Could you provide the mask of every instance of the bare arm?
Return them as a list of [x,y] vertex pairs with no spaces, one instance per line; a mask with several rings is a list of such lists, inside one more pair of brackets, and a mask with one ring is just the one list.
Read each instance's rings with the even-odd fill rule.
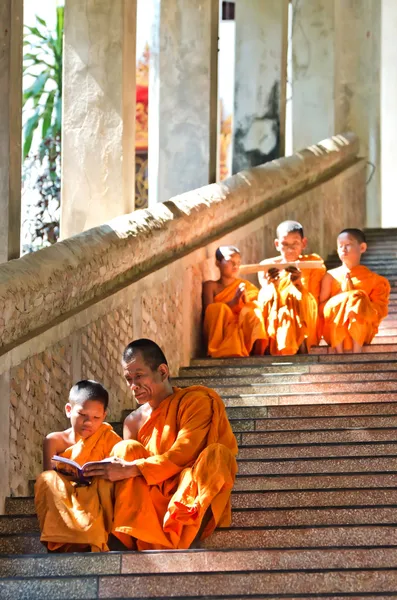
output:
[[137,436],[140,426],[140,422],[141,420],[137,411],[133,411],[128,415],[124,421],[123,428],[123,440],[137,440]]
[[45,471],[53,469],[51,458],[59,452],[59,444],[60,442],[58,434],[50,434],[43,440],[43,470]]
[[332,284],[332,276],[328,273],[326,273],[323,278],[321,282],[321,287],[320,291],[319,300],[320,313],[322,313],[323,308],[325,304],[331,296]]
[[211,281],[207,281],[203,283],[202,296],[203,313],[204,315],[206,310],[209,305],[210,304],[214,302],[215,292],[214,283],[216,282]]

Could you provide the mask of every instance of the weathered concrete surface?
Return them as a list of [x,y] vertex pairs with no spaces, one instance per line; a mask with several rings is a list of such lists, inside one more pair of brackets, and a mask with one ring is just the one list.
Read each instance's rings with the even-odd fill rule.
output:
[[285,96],[286,65],[287,57],[286,52],[287,34],[288,0],[236,0],[236,58],[233,157],[233,173],[278,158],[283,152],[280,130],[284,129],[285,113],[285,106],[282,101]]
[[129,213],[134,209],[135,137],[135,64],[136,42],[136,0],[67,0],[65,8],[65,21],[62,168],[62,194],[61,237],[66,238],[103,223],[121,214]]
[[21,138],[22,116],[22,51],[23,29],[23,0],[2,0],[0,6],[0,151],[0,263],[11,259],[18,258],[20,254],[21,196]]
[[216,181],[217,85],[218,12],[219,0],[196,0],[190,3],[183,0],[156,0],[155,20],[150,48],[149,149],[149,206],[168,200],[172,197],[192,189],[206,185]]
[[[360,155],[366,157],[374,165],[375,170],[367,189],[367,226],[376,227],[381,225],[380,171],[380,64],[381,34],[381,5],[379,0],[335,0],[335,131],[351,130],[356,132],[360,140]],[[369,167],[367,174],[371,174],[373,167]]]
[[292,45],[292,84],[293,146],[294,150],[316,143],[320,139],[332,136],[335,132],[334,121],[334,2],[330,0],[303,0],[293,4]]
[[[269,212],[323,180],[329,178],[355,162],[359,143],[353,134],[346,134],[329,140],[291,156],[233,176],[221,184],[214,184],[182,195],[164,204],[158,204],[150,210],[142,210],[117,218],[105,225],[91,230],[8,264],[0,265],[0,347],[4,348],[42,327],[48,327],[61,317],[118,289],[192,250]],[[336,197],[331,203],[334,211],[345,200]],[[331,247],[324,248],[328,252],[333,246],[333,240],[329,240]],[[359,210],[357,221],[363,211]]]
[[396,75],[397,53],[396,33],[397,29],[397,3],[393,0],[382,0],[381,6],[382,12],[381,35],[381,189],[382,211],[382,227],[397,227],[397,207],[395,189],[395,175],[397,160],[396,132],[397,128],[397,79]]

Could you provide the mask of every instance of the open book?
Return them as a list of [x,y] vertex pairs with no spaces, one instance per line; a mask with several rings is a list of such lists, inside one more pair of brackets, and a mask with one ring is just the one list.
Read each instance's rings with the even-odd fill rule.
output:
[[70,476],[72,480],[84,485],[88,485],[92,482],[92,477],[88,477],[84,475],[83,471],[86,466],[91,465],[96,465],[105,462],[110,462],[113,460],[110,458],[106,458],[101,461],[91,461],[86,463],[82,466],[74,461],[60,456],[54,455],[51,460],[57,463],[61,463],[60,468],[57,467],[56,470],[65,475]]

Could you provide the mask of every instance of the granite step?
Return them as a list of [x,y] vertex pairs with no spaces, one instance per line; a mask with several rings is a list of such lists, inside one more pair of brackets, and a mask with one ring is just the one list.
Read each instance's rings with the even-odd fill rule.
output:
[[[397,519],[392,523],[373,524],[331,525],[311,525],[281,526],[233,527],[216,530],[212,535],[201,543],[202,547],[208,549],[261,548],[286,548],[345,547],[397,546]],[[46,548],[40,543],[39,534],[12,534],[0,536],[0,554],[13,555],[46,554]]]
[[202,543],[204,547],[209,549],[232,548],[299,548],[322,547],[357,547],[397,545],[397,520],[393,524],[371,525],[359,525],[321,526],[311,527],[307,526],[285,527],[248,527],[219,529]]
[[284,475],[279,474],[273,475],[238,475],[235,484],[235,491],[264,491],[269,490],[273,491],[301,489],[324,489],[367,488],[388,487],[393,488],[397,486],[397,472],[383,473],[373,472],[375,473],[339,473],[320,473],[316,474]]
[[273,376],[276,381],[278,376],[290,373],[294,376],[300,376],[312,374],[322,374],[338,375],[342,373],[359,373],[387,371],[397,371],[397,360],[387,361],[376,360],[372,361],[350,362],[346,363],[342,362],[334,362],[327,364],[323,362],[303,365],[296,365],[289,363],[282,365],[277,364],[272,365],[254,364],[249,364],[248,366],[238,365],[234,367],[218,366],[187,367],[180,370],[180,378],[199,379],[203,381],[207,381],[211,378],[216,377],[224,378],[249,376],[249,381],[252,381],[251,376]]
[[313,458],[360,457],[368,457],[397,456],[397,441],[387,443],[382,442],[366,443],[336,444],[319,444],[295,445],[291,444],[268,446],[239,446],[239,460],[249,460],[292,459]]
[[239,470],[238,477],[247,476],[279,476],[284,477],[289,476],[300,476],[323,475],[330,476],[335,474],[386,473],[394,474],[397,481],[397,455],[382,457],[373,457],[369,456],[361,457],[327,457],[313,458],[271,459],[240,459],[238,466]]
[[283,406],[279,406],[267,407],[267,417],[287,418],[302,417],[322,417],[333,416],[340,417],[345,415],[350,416],[359,415],[357,416],[374,415],[393,415],[397,414],[397,402],[385,402],[383,403],[365,403],[359,404],[355,403],[338,405],[332,404],[299,405]]
[[396,359],[395,351],[391,350],[387,347],[385,351],[377,351],[378,347],[375,345],[371,347],[374,351],[369,354],[365,353],[340,355],[336,354],[319,355],[313,354],[289,356],[252,356],[245,358],[212,358],[204,357],[191,359],[190,367],[237,367],[262,366],[276,366],[280,364],[285,365],[308,365],[342,363],[346,364],[357,363],[370,362],[374,361],[379,362],[394,362]]
[[287,430],[269,431],[242,432],[240,446],[270,446],[281,445],[308,445],[312,444],[321,445],[331,444],[335,445],[356,443],[393,442],[397,441],[397,429],[392,429],[383,428],[379,429],[348,429],[344,430],[292,431]]
[[328,508],[339,508],[370,506],[374,507],[383,506],[390,506],[394,507],[397,503],[397,488],[352,488],[330,489],[301,489],[297,488],[288,490],[250,490],[235,490],[232,495],[232,503],[233,509],[265,509],[269,510],[282,509],[296,509],[301,508],[312,509],[317,507]]
[[[172,597],[178,597],[182,599],[193,598],[197,600],[218,599],[242,600],[247,598],[288,599],[320,598],[324,600],[331,594],[333,598],[355,600],[374,597],[380,598],[393,597],[393,591],[397,586],[397,569],[375,569],[361,570],[340,568],[308,571],[248,571],[196,574],[191,572],[178,574],[109,575],[63,578],[59,577],[35,579],[5,579],[0,582],[0,597],[4,600],[13,600],[17,597],[23,600],[41,600],[46,597],[61,600],[91,599],[104,598],[116,600],[134,598],[150,600],[156,598],[168,600]],[[352,590],[359,595],[352,596]],[[267,596],[262,596],[265,589]],[[233,589],[233,595],[228,594]]]
[[103,575],[168,573],[242,571],[274,571],[330,569],[344,569],[397,568],[397,547],[377,547],[357,548],[354,552],[346,548],[296,549],[292,550],[278,549],[238,549],[231,554],[229,550],[209,550],[201,549],[185,551],[169,551],[165,553],[160,551],[123,553],[57,555],[0,557],[0,577],[13,577],[23,573],[23,577],[47,577],[53,573],[65,577],[94,574]]
[[[304,508],[282,509],[233,509],[231,528],[250,527],[257,527],[312,526],[366,524],[395,524],[397,504],[389,506],[378,506],[342,507]],[[39,528],[36,516],[0,516],[0,536],[11,534],[39,534]]]
[[[236,508],[267,508],[265,509],[325,506],[329,507],[358,506],[397,505],[397,487],[394,489],[389,487],[381,488],[346,488],[340,489],[303,489],[297,488],[289,490],[266,491],[234,490],[232,494],[232,505]],[[8,515],[18,516],[27,515],[31,519],[35,509],[33,497],[20,497],[7,500],[6,509]]]
[[256,406],[267,406],[284,405],[303,404],[344,403],[387,402],[393,401],[397,397],[395,391],[373,392],[362,391],[354,394],[341,392],[333,393],[322,393],[290,394],[291,395],[283,394],[243,394],[232,396],[222,396],[226,407]]
[[305,526],[310,527],[340,525],[394,525],[396,521],[396,511],[397,505],[382,507],[365,506],[358,507],[346,507],[300,508],[271,510],[271,509],[233,509],[231,528],[286,527],[298,527]]
[[255,431],[263,431],[267,430],[272,431],[294,431],[303,430],[307,431],[320,430],[340,430],[363,429],[388,429],[392,428],[397,429],[397,415],[392,415],[388,415],[340,416],[325,417],[327,416],[320,417],[288,418],[269,417],[265,419],[255,419]]
[[[343,393],[358,393],[363,391],[372,392],[378,392],[385,391],[397,392],[397,378],[392,373],[390,381],[386,376],[378,380],[365,379],[361,380],[357,373],[353,381],[348,378],[339,382],[332,381],[322,382],[314,381],[312,383],[309,376],[307,381],[299,381],[298,376],[292,376],[292,380],[289,384],[290,379],[283,377],[284,381],[278,380],[274,382],[264,381],[251,382],[251,378],[248,380],[226,379],[220,384],[213,380],[208,381],[207,385],[212,388],[222,397],[251,394],[259,394],[263,395],[270,394],[274,395],[297,394],[301,395],[314,393],[319,394],[334,393],[338,392]],[[185,387],[191,385],[195,385],[194,379],[182,381],[178,379],[176,385],[181,387]]]
[[[366,354],[381,353],[388,353],[397,352],[397,343],[393,341],[389,341],[383,337],[379,343],[379,338],[376,338],[376,343],[372,343],[369,345],[363,346],[362,353],[360,354],[356,354],[356,356],[361,356]],[[311,355],[321,354],[325,354],[336,355],[336,354],[333,348],[326,346],[315,346],[310,350]],[[391,340],[394,338],[391,336]]]

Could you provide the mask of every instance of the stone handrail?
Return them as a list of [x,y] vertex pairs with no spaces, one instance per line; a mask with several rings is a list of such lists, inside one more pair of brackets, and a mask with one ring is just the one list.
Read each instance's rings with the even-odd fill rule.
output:
[[182,255],[247,223],[282,204],[292,197],[348,167],[357,160],[359,145],[357,137],[350,132],[329,139],[295,154],[240,173],[219,184],[213,184],[178,196],[163,204],[116,218],[109,222],[22,258],[0,265],[0,344],[2,353],[76,311],[84,308]]

